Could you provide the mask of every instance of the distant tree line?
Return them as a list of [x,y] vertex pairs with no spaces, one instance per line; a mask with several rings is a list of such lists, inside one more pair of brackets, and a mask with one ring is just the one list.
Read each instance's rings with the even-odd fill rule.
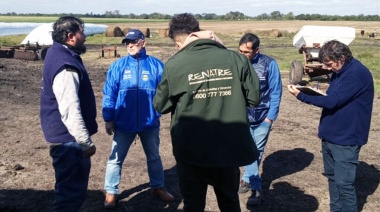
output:
[[[232,11],[224,15],[217,15],[214,13],[210,13],[194,14],[195,17],[200,20],[308,20],[331,21],[380,21],[380,15],[366,15],[362,14],[358,15],[347,15],[343,16],[335,15],[308,14],[303,14],[295,15],[291,12],[284,14],[278,11],[274,11],[269,14],[265,13],[261,14],[257,16],[252,16],[246,15],[240,12],[235,11],[235,12]],[[30,14],[18,13],[13,12],[11,13],[0,14],[4,16],[55,16],[72,15],[80,17],[103,18],[115,18],[138,19],[169,19],[173,16],[167,14],[157,13],[157,12],[149,14],[136,14],[132,13],[128,14],[120,14],[119,9],[114,11],[107,11],[103,14],[85,13],[87,14],[69,14],[65,13],[53,14],[29,13]]]

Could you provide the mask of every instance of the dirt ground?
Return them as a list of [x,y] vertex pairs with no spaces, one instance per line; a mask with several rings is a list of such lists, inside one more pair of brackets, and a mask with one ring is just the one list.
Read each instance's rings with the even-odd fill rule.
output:
[[[26,211],[30,212],[45,211],[52,211],[54,180],[54,173],[48,147],[45,142],[40,126],[39,113],[39,92],[43,61],[28,61],[0,58],[0,137],[0,211]],[[261,167],[265,200],[262,205],[254,208],[247,208],[245,204],[249,195],[248,193],[240,196],[242,211],[329,211],[329,198],[326,179],[323,175],[320,142],[316,135],[321,109],[301,103],[288,93],[285,87],[288,81],[287,71],[283,69],[283,95],[279,117],[273,126]],[[120,189],[122,192],[119,197],[120,203],[116,209],[109,211],[180,211],[183,206],[176,173],[176,164],[172,154],[169,130],[170,116],[164,115],[161,120],[162,125],[160,133],[161,139],[160,151],[165,171],[166,188],[177,198],[175,202],[167,204],[151,197],[149,188],[145,157],[139,139],[132,145],[123,167]],[[111,137],[106,134],[101,114],[102,89],[107,68],[115,59],[99,59],[100,46],[89,46],[89,51],[83,57],[91,79],[97,101],[99,132],[92,137],[98,151],[92,158],[92,166],[87,199],[81,211],[88,212],[103,211],[104,192],[103,187],[106,163],[111,147]],[[380,192],[378,188],[380,180],[380,166],[378,141],[380,136],[380,98],[375,94],[371,129],[368,144],[362,147],[356,182],[360,211],[380,211]],[[175,52],[173,46],[148,46],[148,53],[164,61]],[[206,211],[219,211],[215,196],[211,186],[208,192],[206,206]],[[209,25],[213,30],[222,29]],[[290,27],[296,27],[293,22]]]

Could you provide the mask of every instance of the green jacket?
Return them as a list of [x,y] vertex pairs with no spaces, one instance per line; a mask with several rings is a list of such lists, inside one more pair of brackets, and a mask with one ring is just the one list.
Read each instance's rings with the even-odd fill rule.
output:
[[247,106],[254,107],[260,103],[259,80],[248,59],[234,51],[228,50],[220,43],[207,39],[197,39],[184,47],[166,62],[162,79],[158,87],[154,101],[154,107],[160,113],[172,113],[171,130],[173,153],[176,159],[192,164],[207,167],[228,167],[241,166],[253,163],[258,157],[257,149],[250,134],[246,111]]

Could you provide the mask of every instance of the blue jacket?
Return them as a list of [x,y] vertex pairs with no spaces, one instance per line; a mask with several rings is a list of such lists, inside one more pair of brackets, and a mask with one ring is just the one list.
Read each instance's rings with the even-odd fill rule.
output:
[[129,55],[118,60],[112,64],[108,70],[107,77],[103,90],[104,96],[102,106],[102,114],[105,122],[114,121],[115,126],[115,130],[126,132],[138,132],[159,127],[160,123],[159,119],[160,115],[153,107],[153,99],[156,93],[157,86],[161,79],[163,71],[163,63],[158,59],[146,54],[146,50],[144,48],[139,54],[138,58],[135,58]]
[[44,65],[43,78],[41,85],[40,114],[42,129],[47,142],[54,143],[62,143],[75,141],[74,137],[70,134],[61,119],[61,115],[58,109],[58,103],[55,97],[52,86],[55,77],[58,73],[67,68],[72,68],[77,70],[80,80],[78,95],[79,99],[82,116],[89,134],[92,135],[96,133],[98,126],[96,122],[96,107],[95,98],[89,77],[80,57],[77,53],[65,47],[61,44],[54,42],[47,52]]
[[280,71],[276,62],[273,58],[259,53],[251,61],[255,71],[259,78],[260,82],[260,90],[262,98],[260,104],[254,108],[252,107],[247,108],[247,112],[249,121],[251,125],[260,124],[266,118],[275,121],[278,115],[282,93],[282,83],[281,78]]
[[335,144],[344,145],[363,145],[367,143],[369,133],[374,95],[374,87],[372,75],[368,69],[356,59],[352,59],[351,61],[346,62],[338,73],[332,73],[331,82],[327,91],[327,96],[313,96],[307,95],[301,92],[296,97],[303,102],[308,103],[323,108],[319,128],[318,136],[322,139]]

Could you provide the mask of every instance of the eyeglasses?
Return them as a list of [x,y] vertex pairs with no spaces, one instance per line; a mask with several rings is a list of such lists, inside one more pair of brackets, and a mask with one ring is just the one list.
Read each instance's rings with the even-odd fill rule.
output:
[[247,51],[245,51],[238,49],[238,52],[242,54],[248,55],[253,53],[253,50]]
[[323,62],[322,67],[329,68],[333,67],[335,63],[336,64],[339,63],[331,60],[330,60],[328,61]]
[[131,44],[132,45],[136,45],[140,43],[140,41],[143,41],[141,39],[137,39],[137,40],[132,41],[134,40],[127,40],[125,43],[126,46],[129,46]]

